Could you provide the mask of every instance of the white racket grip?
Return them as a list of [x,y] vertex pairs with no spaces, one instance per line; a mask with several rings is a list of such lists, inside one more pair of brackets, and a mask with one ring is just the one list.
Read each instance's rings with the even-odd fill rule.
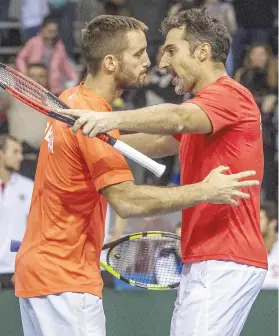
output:
[[117,140],[113,147],[118,151],[135,162],[144,167],[155,174],[157,177],[161,177],[163,174],[166,168],[166,166],[158,163],[140,152],[120,140]]

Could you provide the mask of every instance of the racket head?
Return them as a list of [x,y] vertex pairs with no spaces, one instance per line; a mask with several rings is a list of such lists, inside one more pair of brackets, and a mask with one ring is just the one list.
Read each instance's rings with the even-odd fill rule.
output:
[[60,108],[63,109],[68,109],[69,107],[57,97],[45,88],[31,79],[12,68],[4,64],[0,63],[0,86],[7,92],[15,98],[39,112],[57,120],[61,121],[72,126],[75,122],[75,119],[59,114],[55,110]]
[[157,231],[149,231],[136,233],[126,236],[114,242],[106,244],[103,249],[108,249],[106,263],[100,263],[103,268],[115,277],[129,284],[130,285],[150,290],[166,290],[175,289],[179,286],[182,266],[181,262],[180,237],[172,233]]

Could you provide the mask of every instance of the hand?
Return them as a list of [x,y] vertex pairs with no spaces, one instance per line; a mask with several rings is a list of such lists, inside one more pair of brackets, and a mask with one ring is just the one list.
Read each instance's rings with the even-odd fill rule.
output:
[[60,109],[56,111],[61,114],[73,117],[77,119],[75,123],[72,128],[73,132],[75,133],[82,128],[82,134],[91,138],[95,137],[98,133],[105,133],[114,129],[117,129],[117,120],[114,116],[114,113],[102,112],[95,112],[88,110],[65,109],[60,110]]
[[217,168],[212,170],[203,182],[205,184],[206,196],[206,201],[216,204],[230,204],[236,206],[240,205],[234,198],[247,199],[251,196],[250,195],[239,190],[244,187],[257,186],[260,184],[258,180],[250,180],[238,181],[241,179],[255,175],[257,173],[254,171],[246,171],[236,174],[224,175],[223,172],[229,171],[229,167],[220,166]]

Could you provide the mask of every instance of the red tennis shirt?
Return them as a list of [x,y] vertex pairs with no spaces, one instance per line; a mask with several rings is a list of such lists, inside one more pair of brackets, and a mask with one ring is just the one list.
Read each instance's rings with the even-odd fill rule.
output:
[[[250,92],[230,77],[225,76],[201,90],[195,97],[187,102],[196,104],[205,112],[211,121],[213,128],[212,135],[192,134],[174,135],[180,143],[181,185],[196,183],[204,179],[211,170],[223,164],[230,167],[229,174],[247,170],[256,170],[255,178],[261,181],[263,174],[263,150],[260,112]],[[267,269],[267,254],[260,228],[260,186],[243,188],[243,190],[251,195],[250,199],[240,200],[240,206],[223,205],[206,203],[202,203],[183,211],[182,218],[182,231],[181,235],[183,262],[196,262],[206,260],[228,260]]]

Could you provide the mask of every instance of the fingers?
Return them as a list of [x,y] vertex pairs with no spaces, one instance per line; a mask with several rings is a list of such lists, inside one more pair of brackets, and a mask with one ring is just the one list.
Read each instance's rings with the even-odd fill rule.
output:
[[212,172],[221,173],[229,170],[231,168],[226,166],[221,165],[221,166],[218,167],[212,170]]
[[69,109],[57,109],[57,112],[61,114],[71,116],[77,118],[83,116],[85,112],[89,112],[86,110]]
[[233,193],[233,197],[241,198],[244,199],[248,199],[250,198],[250,194],[244,193],[240,191],[236,191]]
[[257,186],[261,183],[257,180],[246,180],[248,181],[244,181],[236,182],[234,186],[238,188],[248,187],[253,186]]
[[72,130],[75,134],[80,128],[82,128],[84,124],[88,122],[88,120],[90,120],[91,123],[93,120],[95,124],[96,119],[91,116],[90,119],[87,117],[89,116],[82,116],[84,117],[80,117],[74,124],[72,128]]
[[87,122],[85,126],[84,126],[82,131],[83,135],[88,136],[90,136],[91,138],[90,133],[93,131],[96,124],[96,120],[94,117],[92,120],[92,118],[88,121]]
[[231,174],[231,177],[235,179],[240,179],[251,176],[253,176],[257,173],[253,170],[249,171],[246,171],[235,174]]

